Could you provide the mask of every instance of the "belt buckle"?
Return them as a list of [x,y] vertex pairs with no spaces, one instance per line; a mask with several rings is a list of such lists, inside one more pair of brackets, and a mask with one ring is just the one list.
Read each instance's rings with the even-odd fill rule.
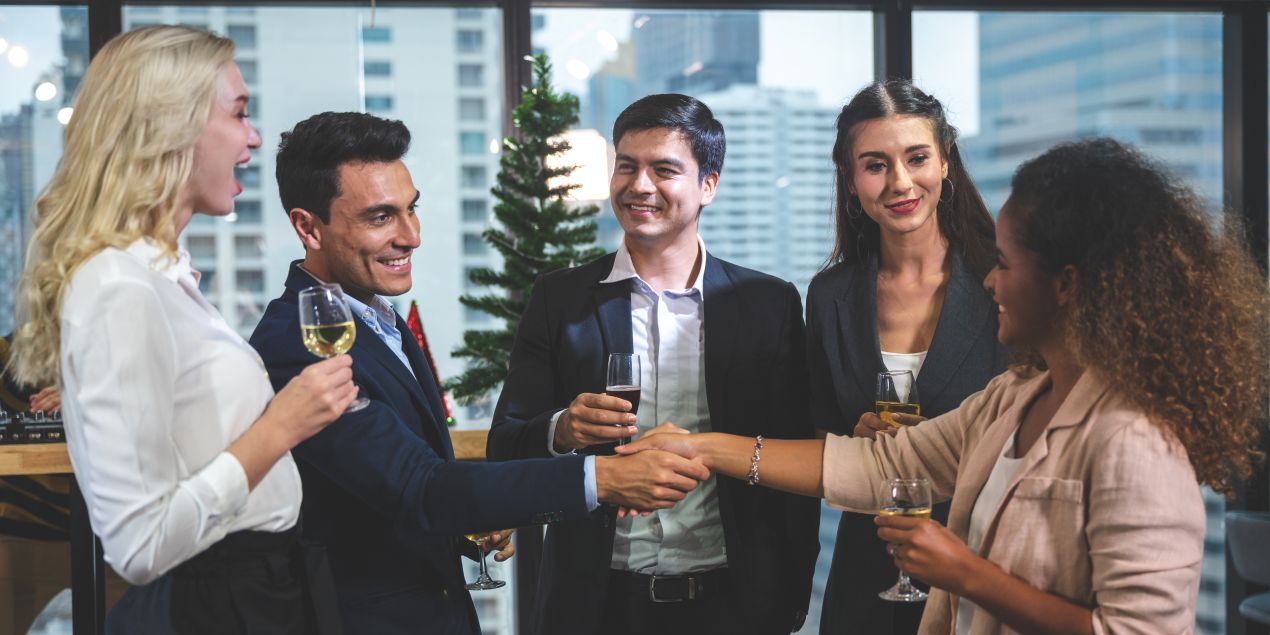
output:
[[657,597],[656,586],[658,580],[665,580],[675,578],[681,578],[686,580],[687,584],[688,595],[687,600],[695,600],[697,588],[696,579],[692,576],[662,576],[652,575],[649,579],[649,597],[651,602],[656,603],[679,603],[685,601],[685,598],[673,598],[665,599]]

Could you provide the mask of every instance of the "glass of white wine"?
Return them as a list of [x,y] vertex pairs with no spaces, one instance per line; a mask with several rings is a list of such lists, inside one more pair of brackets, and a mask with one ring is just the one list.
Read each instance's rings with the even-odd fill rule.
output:
[[899,428],[903,425],[895,420],[891,413],[898,413],[920,415],[920,406],[915,378],[910,370],[893,371],[878,372],[877,381],[877,390],[875,400],[875,413],[886,423],[894,428]]
[[484,547],[485,543],[489,538],[489,534],[470,533],[465,535],[466,539],[476,544],[481,557],[480,562],[480,572],[477,580],[466,585],[465,588],[469,590],[488,590],[500,588],[505,586],[506,582],[501,580],[496,580],[489,576],[486,560],[486,551]]
[[[351,349],[357,334],[352,315],[339,284],[320,284],[301,290],[298,296],[300,325],[304,346],[314,355],[325,358],[346,353]],[[356,412],[369,405],[369,400],[359,396],[346,408],[346,412]]]
[[[925,479],[891,479],[882,484],[881,490],[879,515],[915,517],[929,519],[931,515],[932,500],[929,482]],[[892,587],[879,593],[879,597],[885,600],[900,602],[918,602],[925,601],[929,595],[913,585],[905,572],[901,568],[897,583]]]

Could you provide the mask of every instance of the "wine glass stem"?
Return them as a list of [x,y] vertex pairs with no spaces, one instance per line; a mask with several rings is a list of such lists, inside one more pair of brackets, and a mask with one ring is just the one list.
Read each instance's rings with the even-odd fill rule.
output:
[[480,563],[480,572],[478,580],[483,582],[491,579],[488,574],[486,558],[487,554],[482,545],[477,544],[480,551],[481,558]]
[[912,594],[915,590],[911,583],[909,576],[905,572],[900,571],[897,585],[897,589],[900,594],[907,595]]

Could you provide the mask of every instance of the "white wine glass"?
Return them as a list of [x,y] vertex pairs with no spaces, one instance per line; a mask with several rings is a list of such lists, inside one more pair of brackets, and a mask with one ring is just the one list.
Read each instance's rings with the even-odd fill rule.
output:
[[[637,414],[640,403],[641,393],[641,357],[637,354],[616,353],[608,355],[605,394],[623,399],[632,404],[630,414]],[[627,437],[617,439],[617,445],[624,445],[630,441]]]
[[[881,485],[879,516],[903,516],[929,519],[931,515],[932,500],[929,482],[925,479],[890,479]],[[901,568],[896,585],[879,593],[879,597],[885,600],[900,602],[918,602],[925,601],[929,595],[913,585],[905,572]]]
[[[304,345],[309,352],[321,358],[327,358],[346,353],[351,349],[356,337],[356,329],[351,312],[339,284],[320,284],[300,291],[298,298],[301,333]],[[345,412],[356,412],[369,405],[369,400],[364,397],[358,397],[346,408]]]
[[899,428],[903,425],[894,419],[893,413],[920,415],[920,406],[915,378],[910,370],[878,372],[877,381],[877,388],[875,400],[875,413],[886,423],[894,428]]
[[471,533],[465,535],[466,539],[476,544],[481,557],[480,562],[480,572],[477,580],[464,586],[468,590],[490,590],[500,588],[506,585],[506,581],[493,579],[489,574],[486,560],[487,554],[484,545],[490,538],[489,534],[483,534]]

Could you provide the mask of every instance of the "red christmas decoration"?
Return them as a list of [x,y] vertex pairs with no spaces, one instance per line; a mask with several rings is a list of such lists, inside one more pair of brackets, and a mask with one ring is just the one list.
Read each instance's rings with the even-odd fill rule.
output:
[[[439,387],[441,383],[441,379],[436,364],[425,335],[418,309],[417,301],[412,300],[407,319],[407,325],[422,350],[429,367]],[[440,396],[445,413],[447,426],[453,426],[457,422],[454,418],[450,401],[443,391]]]

